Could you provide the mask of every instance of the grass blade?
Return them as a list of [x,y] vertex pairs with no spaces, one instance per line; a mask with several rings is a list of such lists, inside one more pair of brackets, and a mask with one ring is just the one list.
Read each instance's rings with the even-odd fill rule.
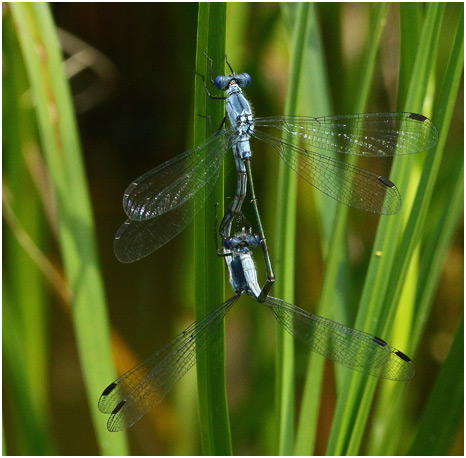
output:
[[[294,298],[295,244],[296,224],[297,176],[282,161],[279,167],[277,208],[275,257],[277,282],[274,288],[274,293],[277,297],[293,302]],[[276,398],[278,455],[289,455],[293,452],[294,430],[294,354],[292,337],[282,328],[277,323],[277,343],[275,400]],[[310,32],[309,21],[310,4],[306,3],[300,3],[297,9],[291,50],[290,73],[285,106],[285,112],[290,115],[296,114],[297,110],[299,85],[304,58],[305,45],[308,41]]]
[[[345,248],[348,207],[338,204],[332,230],[330,236],[329,251],[327,259],[326,272],[317,314],[324,316],[332,316],[337,300],[336,293],[339,289],[337,284],[339,276],[345,276],[344,270],[349,268],[345,258]],[[299,432],[296,448],[296,454],[301,455],[313,454],[315,438],[317,430],[320,391],[317,387],[321,386],[325,361],[319,356],[311,354],[309,358],[309,363],[306,381],[306,386],[301,409]],[[360,91],[354,112],[364,112],[367,104],[372,79],[375,72],[377,52],[388,8],[387,3],[378,3],[375,8],[371,23],[371,31],[368,38],[368,46],[365,54],[364,65],[360,78]],[[352,157],[350,163],[356,162]]]
[[[385,295],[385,299],[380,301],[380,310],[377,316],[381,317],[379,325],[383,327],[379,334],[397,336],[397,344],[404,348],[408,348],[408,341],[409,329],[414,316],[414,295],[404,296],[403,306],[398,312],[397,307],[401,304],[400,300],[402,292],[414,287],[416,281],[417,273],[413,275],[413,269],[417,269],[414,247],[417,240],[414,227],[419,223],[419,209],[422,204],[427,205],[429,198],[424,186],[417,190],[416,200],[411,210],[405,198],[405,212],[409,218],[409,222],[402,232],[394,226],[395,222],[379,226],[379,232],[390,240],[395,240],[400,236],[402,241],[400,246],[391,250],[387,253],[390,259],[385,267],[390,271],[389,281],[385,282],[382,291]],[[429,75],[435,61],[441,22],[443,17],[444,6],[437,5],[428,9],[420,40],[412,77],[404,110],[421,112],[427,92]],[[355,453],[359,448],[369,412],[370,401],[374,396],[376,381],[369,381],[364,390],[361,401],[361,405],[356,418],[356,424],[348,447],[349,453]],[[400,189],[406,188],[402,193],[409,196],[407,184],[411,179],[408,174],[414,170],[407,168],[410,162],[414,162],[418,159],[414,157],[409,161],[395,160],[391,175],[395,176]],[[396,416],[394,406],[401,406],[395,402],[403,397],[403,385],[385,388],[391,398],[390,410],[395,420]],[[404,333],[393,334],[396,315],[397,323],[402,322]],[[426,183],[429,179],[430,172],[429,168],[423,168],[421,182]],[[393,435],[401,434],[400,422],[394,421]],[[411,265],[410,276],[400,275],[400,271]],[[398,290],[397,300],[393,300],[393,289],[395,283]],[[413,249],[406,248],[411,242]],[[388,413],[380,414],[389,417]],[[431,154],[430,158],[437,157]],[[398,343],[404,340],[403,345]]]
[[[389,274],[392,268],[401,231],[403,219],[409,210],[409,206],[405,204],[400,214],[381,219],[374,244],[372,256],[361,300],[355,327],[379,335],[385,336],[393,323],[394,310],[388,310],[383,300],[388,286]],[[357,454],[369,411],[377,380],[368,378],[366,385],[360,374],[352,374],[340,395],[327,451],[328,454]],[[409,111],[420,112],[427,89],[428,77],[432,68],[443,10],[439,4],[429,4],[413,71],[405,109]],[[402,195],[406,195],[408,190],[409,174],[415,158],[397,158],[394,162],[390,177],[397,185]],[[408,313],[408,306],[404,303],[404,313]],[[376,256],[379,251],[383,256]],[[399,347],[399,342],[393,344]]]
[[[386,307],[392,310],[396,308],[396,304],[401,302],[404,283],[402,279],[406,277],[418,261],[417,252],[428,214],[430,216],[429,207],[442,162],[444,150],[451,122],[463,66],[463,27],[461,15],[458,25],[458,31],[449,64],[446,70],[446,75],[443,87],[439,98],[438,109],[434,120],[440,131],[439,142],[436,151],[428,155],[425,161],[415,200],[396,255],[393,268],[387,290]],[[396,409],[392,408],[398,405],[394,398],[393,393],[387,387],[380,399],[376,421],[376,426],[385,432],[385,438],[379,437],[381,450],[387,450],[386,446],[393,437],[393,430],[388,434],[390,422],[396,424]],[[417,344],[416,333],[409,332],[411,338],[409,343],[411,349],[409,353],[413,354]],[[420,276],[419,285],[413,284],[413,302],[416,295],[416,290],[422,291],[423,276]],[[412,326],[419,329],[419,325],[425,325],[425,320],[415,319]],[[397,399],[400,404],[403,398],[399,390]],[[420,310],[418,306],[415,312]],[[453,204],[456,199],[452,199]],[[373,450],[375,454],[378,450]]]
[[[323,47],[316,9],[313,5],[310,12],[310,38],[305,58],[304,70],[306,78],[302,85],[303,101],[300,113],[316,114],[331,113],[329,88],[327,83],[326,66],[323,51]],[[294,454],[299,456],[306,455],[312,455],[314,450],[316,437],[322,390],[323,377],[322,376],[325,362],[325,358],[309,358],[308,367],[300,409],[294,450]],[[335,217],[336,203],[331,202],[329,206],[323,197],[317,190],[314,195],[319,212],[320,231],[324,256],[326,259],[330,244],[330,238]],[[305,193],[301,198],[303,202],[303,208],[308,211],[312,206],[312,193]],[[311,232],[311,227],[305,227],[305,233]],[[317,313],[325,315],[320,309]]]
[[453,442],[463,418],[464,392],[463,380],[464,372],[464,327],[463,322],[458,331],[448,356],[437,378],[434,386],[430,393],[425,409],[423,413],[417,434],[409,450],[408,455],[413,456],[444,456],[449,454]]
[[[225,362],[224,331],[223,327],[207,350],[197,356],[197,368],[201,434],[203,453],[207,455],[231,455],[232,451],[225,378]],[[204,208],[195,219],[195,255],[196,319],[201,318],[224,302],[224,272],[222,260],[216,255],[214,239],[215,203],[219,203],[218,213],[223,215],[223,173]],[[196,61],[196,71],[208,78],[210,67],[204,53],[205,51],[214,61],[216,74],[224,74],[226,24],[226,3],[199,3],[199,10]],[[194,132],[193,141],[196,146],[212,134],[209,122],[197,115],[209,116],[213,127],[220,125],[224,115],[224,105],[221,101],[209,100],[199,76],[196,81],[194,112]]]
[[34,99],[42,147],[44,151],[57,203],[59,241],[67,278],[73,293],[73,321],[94,427],[102,453],[117,455],[127,453],[125,434],[115,435],[110,442],[105,422],[97,407],[97,400],[105,384],[116,376],[111,362],[110,337],[103,285],[96,249],[93,219],[76,125],[68,84],[63,71],[61,51],[48,5],[41,3],[17,3],[10,4]]
[[414,348],[418,348],[421,337],[426,325],[427,320],[438,285],[447,254],[449,248],[459,224],[460,224],[464,208],[464,164],[462,163],[456,167],[457,173],[448,181],[448,185],[443,190],[445,194],[441,202],[445,204],[440,217],[436,218],[437,224],[433,231],[426,240],[424,256],[421,261],[420,270],[421,271],[417,299],[418,309],[416,314],[418,318],[414,324],[412,336]]
[[[4,231],[4,266],[4,290],[8,288],[9,294],[5,290],[4,311],[15,323],[6,318],[3,330],[5,361],[5,372],[11,374],[11,378],[20,383],[8,385],[13,391],[7,396],[15,407],[12,412],[18,416],[16,434],[19,439],[15,447],[21,447],[25,455],[54,454],[53,439],[49,424],[49,400],[47,367],[48,359],[48,328],[46,292],[41,274],[28,255],[28,251],[22,246],[8,220],[4,204],[4,219],[10,227]],[[4,145],[4,178],[3,202],[14,207],[18,221],[38,244],[44,245],[43,217],[39,198],[28,168],[38,149],[32,104],[18,102],[26,99],[28,88],[27,77],[11,15],[7,12],[4,17],[3,46],[6,66],[3,79]],[[16,337],[8,334],[15,333]]]

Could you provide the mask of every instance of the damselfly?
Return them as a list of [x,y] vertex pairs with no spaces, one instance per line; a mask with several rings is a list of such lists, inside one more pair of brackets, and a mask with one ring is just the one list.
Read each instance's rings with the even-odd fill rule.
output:
[[[109,431],[119,431],[129,428],[145,414],[163,400],[170,390],[196,362],[197,354],[205,350],[216,334],[225,316],[244,292],[258,301],[262,289],[258,286],[256,269],[250,250],[261,243],[260,237],[244,229],[234,235],[223,240],[223,249],[230,279],[235,295],[204,318],[195,322],[168,344],[148,359],[123,375],[105,389],[99,400],[99,409],[104,413],[110,414],[107,425]],[[292,304],[267,295],[264,305],[271,310],[279,323],[292,335],[312,350],[346,367],[381,378],[398,381],[408,380],[414,376],[415,367],[410,358],[400,351],[390,346],[382,339],[310,313]]]
[[[128,186],[123,196],[123,207],[128,219],[116,232],[114,248],[118,259],[123,262],[134,262],[157,250],[182,231],[202,207],[217,180],[226,152],[232,146],[238,175],[236,196],[220,227],[225,238],[232,220],[240,209],[246,193],[247,178],[254,196],[250,160],[252,155],[249,139],[253,137],[272,146],[286,163],[303,178],[322,192],[344,204],[378,214],[393,214],[399,211],[402,199],[395,185],[385,177],[327,156],[326,152],[375,157],[386,157],[427,151],[437,143],[438,135],[435,125],[423,115],[414,113],[370,113],[339,116],[311,117],[287,116],[254,118],[248,101],[241,90],[250,84],[251,78],[247,73],[235,74],[230,65],[231,75],[212,77],[212,60],[210,60],[210,81],[217,89],[225,91],[226,95],[221,97],[211,95],[204,80],[206,91],[211,98],[226,100],[226,109],[231,127],[221,128],[201,145],[177,156],[143,175]],[[273,280],[273,272],[255,196],[253,200],[255,215],[266,261],[267,277]]]

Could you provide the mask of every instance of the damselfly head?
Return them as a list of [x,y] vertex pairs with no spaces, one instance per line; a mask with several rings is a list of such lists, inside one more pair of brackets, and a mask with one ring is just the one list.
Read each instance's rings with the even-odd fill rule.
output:
[[240,248],[249,248],[247,247],[253,248],[259,246],[261,242],[261,240],[259,236],[255,234],[249,233],[244,230],[236,233],[234,237],[228,237],[224,239],[223,243],[224,249],[232,249],[234,250]]
[[215,87],[221,90],[225,90],[231,85],[237,84],[241,87],[247,87],[251,83],[251,79],[250,75],[246,73],[244,73],[237,75],[233,74],[226,76],[220,75],[215,78]]

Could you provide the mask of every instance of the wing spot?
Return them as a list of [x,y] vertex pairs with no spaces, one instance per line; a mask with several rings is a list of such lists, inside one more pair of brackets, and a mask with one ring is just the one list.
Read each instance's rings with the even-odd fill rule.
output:
[[388,345],[387,344],[384,340],[383,340],[378,337],[375,337],[374,335],[373,340],[379,345],[383,347]]
[[393,182],[392,182],[387,178],[383,176],[377,176],[378,180],[388,187],[393,188],[395,188],[395,186]]
[[415,113],[410,113],[409,118],[417,120],[423,122],[427,120],[427,119],[428,118],[423,115]]
[[119,412],[126,402],[126,400],[122,400],[124,401],[120,401],[120,402],[115,408],[112,412],[111,415],[115,415]]
[[411,359],[406,355],[400,351],[397,351],[395,354],[402,359],[407,362],[411,362]]
[[108,386],[104,391],[102,394],[102,396],[106,396],[112,392],[113,390],[117,385],[114,381],[113,383]]

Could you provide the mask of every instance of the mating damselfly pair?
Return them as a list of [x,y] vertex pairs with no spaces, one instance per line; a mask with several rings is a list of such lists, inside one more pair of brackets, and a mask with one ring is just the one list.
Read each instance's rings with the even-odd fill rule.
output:
[[[124,193],[123,206],[128,219],[119,229],[115,238],[115,253],[122,262],[133,262],[157,250],[183,230],[203,206],[217,179],[227,150],[232,147],[237,171],[237,189],[236,194],[220,225],[219,233],[223,241],[223,251],[235,295],[204,318],[194,323],[168,345],[109,385],[99,400],[100,411],[110,414],[108,429],[112,432],[128,428],[159,402],[195,362],[197,352],[202,351],[211,340],[227,312],[244,292],[270,308],[285,329],[313,350],[343,365],[368,374],[393,380],[407,380],[414,375],[414,365],[408,357],[379,338],[309,313],[291,304],[267,295],[275,278],[252,182],[250,137],[254,137],[273,146],[285,162],[307,181],[329,196],[344,204],[379,214],[394,214],[400,210],[401,198],[395,185],[387,178],[327,156],[325,152],[378,157],[392,156],[427,151],[436,144],[438,135],[434,124],[423,115],[412,113],[380,113],[322,117],[318,118],[287,116],[268,118],[254,118],[249,104],[242,91],[251,81],[249,74],[236,75],[230,67],[231,74],[212,79],[212,60],[210,81],[218,89],[225,91],[225,97],[212,96],[204,82],[207,93],[212,99],[226,99],[226,107],[231,127],[221,128],[200,146],[182,154],[146,173],[132,183]],[[246,193],[248,180],[250,187],[259,236],[241,229],[231,236],[232,222],[239,216]],[[256,270],[250,249],[262,245],[266,263],[267,281],[262,290],[258,287]]]

